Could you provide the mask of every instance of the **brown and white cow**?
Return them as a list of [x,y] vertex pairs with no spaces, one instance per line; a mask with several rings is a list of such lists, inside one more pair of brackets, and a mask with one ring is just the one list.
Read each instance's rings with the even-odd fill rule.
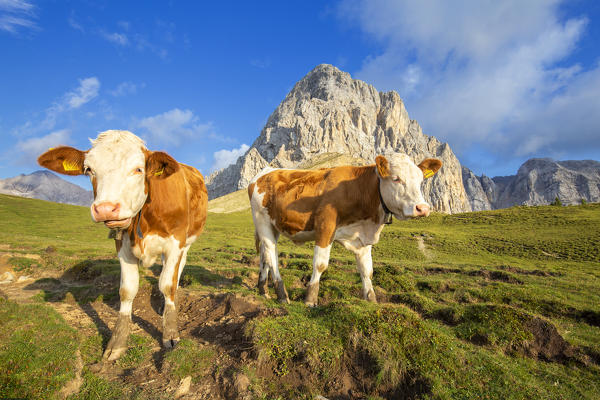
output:
[[423,179],[433,176],[443,164],[438,159],[426,159],[416,166],[407,155],[394,153],[386,157],[381,155],[376,157],[376,164],[362,167],[345,166],[311,171],[267,168],[254,177],[248,188],[255,229],[256,247],[260,255],[259,292],[268,297],[267,280],[270,269],[278,298],[281,302],[290,302],[279,272],[276,245],[279,235],[283,234],[297,244],[315,240],[312,276],[308,287],[305,304],[311,306],[317,305],[320,275],[327,269],[332,242],[337,241],[355,254],[358,270],[362,279],[364,299],[376,302],[376,297],[371,284],[372,272],[371,246],[379,241],[379,237],[385,223],[392,215],[399,219],[429,215],[430,210],[422,195],[421,186]]
[[147,150],[142,140],[129,131],[110,130],[100,134],[92,143],[92,148],[84,152],[71,147],[60,147],[49,150],[37,159],[40,165],[54,171],[69,175],[88,175],[93,187],[94,201],[90,208],[93,221],[102,222],[109,228],[117,230],[115,240],[117,252],[121,267],[119,317],[103,357],[111,360],[117,359],[127,348],[133,301],[139,287],[138,264],[148,267],[161,255],[163,267],[159,279],[159,288],[164,296],[165,305],[163,315],[163,345],[168,348],[174,346],[179,339],[175,295],[189,248],[203,229],[207,213],[207,192],[202,175],[195,168],[179,163],[166,153]]

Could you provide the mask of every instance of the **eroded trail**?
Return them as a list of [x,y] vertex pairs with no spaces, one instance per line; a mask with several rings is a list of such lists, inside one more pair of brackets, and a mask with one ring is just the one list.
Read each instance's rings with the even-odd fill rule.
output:
[[[244,335],[246,324],[254,318],[284,312],[279,309],[268,309],[253,297],[228,293],[218,294],[179,289],[177,299],[179,306],[179,327],[182,340],[192,341],[200,353],[210,359],[210,363],[200,364],[204,371],[192,370],[193,379],[175,376],[172,372],[174,367],[161,346],[162,318],[162,296],[153,284],[143,284],[135,299],[131,331],[132,335],[144,343],[144,355],[140,360],[108,362],[100,359],[101,352],[110,337],[111,329],[117,320],[118,306],[118,296],[105,301],[101,295],[94,301],[82,301],[85,297],[95,290],[92,286],[99,284],[98,277],[86,273],[85,269],[77,272],[69,271],[63,275],[46,272],[41,276],[21,275],[5,264],[2,272],[10,271],[14,276],[14,280],[0,284],[0,296],[21,303],[39,302],[43,300],[63,317],[68,324],[80,333],[83,345],[90,354],[84,355],[82,368],[108,380],[123,383],[135,391],[142,391],[146,394],[162,394],[177,395],[183,399],[212,399],[251,398],[249,390],[250,379],[242,373],[242,365],[256,362],[251,358],[252,347]],[[102,290],[105,294],[107,287],[114,286],[105,281]],[[65,393],[77,392],[76,388],[65,388]],[[141,351],[134,343],[132,352]],[[95,337],[99,340],[91,341],[85,339]]]

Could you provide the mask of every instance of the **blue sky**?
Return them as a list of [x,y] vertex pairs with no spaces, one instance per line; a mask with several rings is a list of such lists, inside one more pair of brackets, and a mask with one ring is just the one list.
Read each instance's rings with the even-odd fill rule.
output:
[[[558,159],[600,159],[600,2],[592,0],[554,1],[382,1],[376,0],[225,2],[147,2],[0,0],[0,179],[37,170],[34,158],[47,148],[62,144],[88,149],[88,139],[107,129],[128,129],[146,139],[149,149],[167,151],[180,161],[193,165],[206,174],[235,160],[259,134],[268,117],[298,80],[320,63],[330,63],[383,91],[396,90],[404,100],[410,117],[419,121],[425,133],[448,142],[464,165],[488,176],[513,174],[521,163],[530,157],[550,157]],[[88,187],[84,177],[74,181]]]

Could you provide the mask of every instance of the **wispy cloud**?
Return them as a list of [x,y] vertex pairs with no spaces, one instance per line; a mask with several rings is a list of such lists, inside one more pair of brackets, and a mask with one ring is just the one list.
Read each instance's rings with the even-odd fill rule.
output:
[[158,38],[149,38],[148,34],[136,29],[135,25],[128,21],[117,21],[118,29],[115,30],[102,28],[94,30],[98,35],[107,41],[123,48],[131,48],[141,52],[149,51],[157,55],[162,59],[167,59],[168,55],[168,51],[164,45],[175,42],[175,38],[174,34],[175,28],[175,24],[161,21],[156,21],[156,31],[161,32]]
[[227,166],[236,162],[238,158],[246,153],[250,147],[246,144],[242,144],[239,148],[230,150],[225,149],[214,152],[213,156],[214,160],[213,164],[211,167],[211,171],[215,171],[227,167]]
[[79,86],[73,90],[66,93],[58,100],[45,110],[43,120],[31,120],[16,128],[13,133],[18,136],[26,136],[53,129],[56,125],[57,120],[61,115],[70,110],[78,109],[98,96],[99,89],[101,84],[97,77],[79,79]]
[[87,103],[96,97],[97,97],[100,86],[100,80],[96,77],[89,77],[91,78],[79,79],[80,86],[73,91],[66,94],[63,100],[60,104],[61,107],[65,107],[68,109],[76,109]]
[[213,135],[213,127],[212,122],[200,123],[198,117],[190,110],[181,110],[176,108],[158,115],[143,118],[137,122],[136,126],[143,129],[147,134],[147,138],[155,143],[170,144],[177,146],[185,139],[190,139]]
[[0,30],[6,31],[12,34],[17,34],[20,28],[33,29],[37,29],[38,27],[35,21],[36,17],[34,11],[35,7],[29,2],[21,0],[0,0]]
[[[485,148],[498,159],[531,156],[541,152],[552,153],[580,148],[582,141],[600,151],[600,141],[591,134],[600,124],[600,96],[590,96],[592,92],[600,93],[600,69],[596,66],[585,68],[579,65],[569,65],[566,61],[576,48],[588,22],[586,18],[561,19],[559,9],[560,1],[523,1],[514,0],[498,2],[428,0],[420,2],[405,1],[389,2],[382,0],[344,0],[338,11],[342,19],[358,26],[368,37],[377,41],[384,50],[367,58],[355,76],[375,85],[381,90],[397,90],[404,99],[410,114],[422,124],[425,132],[447,141],[460,153],[475,144]],[[578,140],[567,140],[574,126],[578,127]],[[585,116],[580,109],[589,111]]]
[[82,32],[85,32],[85,30],[83,26],[79,21],[76,16],[74,11],[72,11],[68,19],[68,24],[73,28]]
[[59,145],[64,144],[70,139],[70,131],[65,129],[62,130],[55,131],[40,137],[34,137],[24,140],[18,141],[15,146],[17,151],[21,153],[21,161],[28,164],[34,162],[40,154],[52,147],[55,147]]
[[121,46],[125,46],[129,45],[129,40],[126,34],[122,33],[115,32],[111,33],[102,31],[104,32],[101,32],[101,36],[108,41],[118,45]]
[[257,68],[261,69],[265,69],[271,66],[271,60],[268,56],[263,58],[254,58],[250,60],[250,65]]
[[137,93],[138,89],[142,89],[146,86],[145,83],[138,84],[128,81],[119,84],[114,90],[110,91],[110,94],[116,97],[120,97],[128,95],[132,95]]

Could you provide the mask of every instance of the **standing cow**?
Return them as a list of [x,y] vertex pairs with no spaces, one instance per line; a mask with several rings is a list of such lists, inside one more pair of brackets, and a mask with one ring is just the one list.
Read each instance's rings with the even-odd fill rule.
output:
[[312,276],[308,287],[305,304],[309,306],[317,306],[320,276],[328,266],[331,244],[336,241],[355,254],[358,270],[362,279],[364,299],[377,302],[371,281],[373,271],[371,253],[371,247],[379,241],[379,237],[385,223],[390,223],[392,215],[399,219],[429,215],[429,205],[425,202],[420,188],[423,179],[433,176],[443,164],[438,159],[426,159],[417,166],[405,154],[393,154],[388,157],[377,156],[375,165],[359,167],[346,166],[309,171],[305,170],[267,169],[258,174],[249,185],[248,190],[255,228],[256,247],[260,255],[259,292],[267,297],[267,280],[270,269],[279,301],[290,302],[279,272],[276,245],[279,235],[283,234],[297,244],[309,241],[315,241]]
[[91,207],[91,217],[96,222],[103,222],[108,228],[116,230],[115,243],[121,267],[119,317],[103,357],[113,360],[118,358],[127,348],[133,302],[139,287],[138,264],[148,267],[161,255],[163,267],[159,279],[159,288],[164,296],[163,329],[163,345],[168,348],[174,346],[179,339],[175,295],[189,248],[203,229],[207,213],[207,192],[202,175],[195,168],[179,163],[166,153],[149,151],[140,138],[127,131],[110,130],[100,134],[92,143],[92,149],[81,151],[71,147],[60,147],[49,150],[38,158],[38,164],[61,174],[89,176],[93,187],[94,201]]

